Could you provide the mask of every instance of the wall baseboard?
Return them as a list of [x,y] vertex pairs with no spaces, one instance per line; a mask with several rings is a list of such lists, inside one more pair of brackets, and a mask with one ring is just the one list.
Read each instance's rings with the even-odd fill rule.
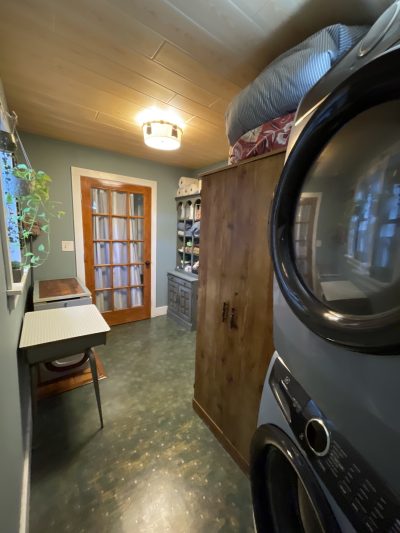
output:
[[31,408],[30,401],[29,399],[28,411],[25,432],[25,444],[22,479],[21,490],[20,520],[19,533],[28,533],[29,529],[29,518],[30,486],[31,458],[32,436],[32,432],[33,428],[32,423]]
[[197,401],[194,397],[192,403],[192,405],[194,410],[212,432],[216,438],[220,443],[242,470],[247,477],[249,474],[249,463],[248,459],[244,458],[219,427],[217,425],[210,417]]
[[162,316],[167,314],[168,306],[160,306],[162,307],[157,307],[152,309],[152,313],[151,314],[152,318],[155,317]]

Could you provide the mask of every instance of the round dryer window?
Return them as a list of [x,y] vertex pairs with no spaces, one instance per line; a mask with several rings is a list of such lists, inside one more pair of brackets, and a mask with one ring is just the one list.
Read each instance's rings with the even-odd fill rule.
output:
[[400,57],[400,49],[376,59],[352,75],[327,98],[302,131],[287,160],[276,192],[272,209],[270,242],[276,277],[283,295],[295,314],[315,333],[327,340],[364,353],[387,354],[399,354],[400,346],[400,78],[395,73]]
[[293,248],[297,269],[304,283],[313,294],[335,312],[356,315],[370,315],[383,314],[400,308],[400,101],[396,100],[375,106],[360,114],[344,126],[323,149],[305,177],[296,208],[293,230]]

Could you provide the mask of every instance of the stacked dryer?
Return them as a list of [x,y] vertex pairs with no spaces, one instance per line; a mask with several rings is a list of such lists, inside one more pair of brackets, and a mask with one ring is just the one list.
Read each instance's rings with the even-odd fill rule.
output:
[[400,123],[400,4],[396,1],[380,18],[365,37],[304,99],[298,110],[290,141],[287,161],[276,193],[271,222],[271,247],[276,277],[274,300],[274,339],[277,352],[272,359],[263,391],[258,428],[252,443],[251,474],[255,523],[258,533],[400,532]]

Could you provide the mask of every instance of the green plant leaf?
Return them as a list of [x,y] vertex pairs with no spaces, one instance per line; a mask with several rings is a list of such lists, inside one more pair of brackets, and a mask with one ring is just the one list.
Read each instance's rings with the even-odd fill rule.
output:
[[42,226],[41,227],[41,231],[46,232],[48,232],[49,226],[50,225],[46,224]]
[[6,203],[8,204],[12,204],[14,200],[14,198],[12,194],[8,192],[6,194]]
[[23,255],[26,257],[30,257],[35,255],[31,252],[27,252]]
[[40,244],[38,247],[38,251],[40,252],[44,252],[45,251],[45,247],[44,244]]

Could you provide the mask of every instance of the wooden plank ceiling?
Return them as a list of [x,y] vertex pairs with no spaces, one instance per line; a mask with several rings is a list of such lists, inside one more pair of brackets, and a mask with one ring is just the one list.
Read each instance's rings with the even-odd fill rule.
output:
[[[389,0],[241,0],[1,0],[0,15],[0,76],[3,81],[10,108],[17,112],[21,130],[176,165],[198,168],[226,158],[228,147],[224,131],[224,113],[228,102],[260,72],[275,57],[318,29],[335,22],[354,23],[369,23],[389,4]],[[155,106],[174,109],[186,123],[181,150],[168,153],[150,149],[143,144],[141,128],[134,122],[135,115],[144,107]]]

